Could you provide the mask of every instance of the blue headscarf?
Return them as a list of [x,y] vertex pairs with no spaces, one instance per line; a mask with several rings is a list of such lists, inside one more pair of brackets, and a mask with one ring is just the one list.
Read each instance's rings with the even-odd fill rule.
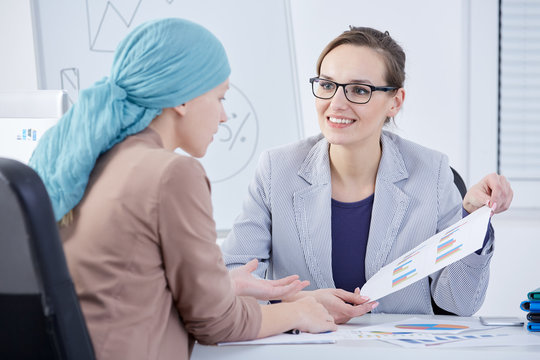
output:
[[91,172],[98,157],[128,136],[143,131],[164,108],[178,106],[209,91],[225,81],[231,72],[224,48],[217,38],[204,27],[184,19],[170,18],[147,22],[135,28],[119,45],[116,51],[110,75],[80,93],[78,101],[56,124],[43,135],[30,160],[29,164],[41,177],[49,194],[57,221],[77,205],[82,198]]

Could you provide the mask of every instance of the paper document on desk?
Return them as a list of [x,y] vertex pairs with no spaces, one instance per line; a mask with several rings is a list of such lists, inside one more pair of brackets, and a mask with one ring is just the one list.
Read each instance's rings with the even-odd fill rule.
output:
[[452,317],[441,319],[431,319],[412,317],[407,319],[386,323],[360,327],[355,330],[364,332],[375,331],[390,333],[407,332],[411,333],[428,334],[440,335],[441,334],[456,334],[469,331],[485,330],[487,327],[479,323],[478,319],[470,318],[462,318]]
[[280,334],[259,339],[244,341],[230,342],[218,343],[217,346],[240,345],[272,345],[295,344],[327,344],[336,342],[336,338],[335,331],[331,333],[311,334],[312,333],[289,334]]
[[484,332],[477,332],[465,334],[451,335],[435,335],[430,338],[420,339],[382,339],[382,341],[409,348],[459,348],[482,347],[500,347],[523,346],[540,346],[540,336],[537,336],[523,332],[519,334],[513,333],[502,333],[490,331]]
[[360,292],[363,296],[367,296],[373,301],[399,290],[415,282],[472,253],[482,247],[490,217],[491,209],[485,206],[428,239],[381,269],[365,283]]

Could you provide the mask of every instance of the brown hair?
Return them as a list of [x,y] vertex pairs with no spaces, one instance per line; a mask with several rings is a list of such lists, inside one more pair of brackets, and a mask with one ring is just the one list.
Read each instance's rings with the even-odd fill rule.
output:
[[341,45],[348,44],[368,47],[378,52],[383,56],[386,67],[386,73],[384,77],[387,83],[381,85],[402,88],[405,78],[405,73],[404,69],[406,56],[402,48],[391,37],[387,31],[383,33],[375,29],[367,27],[356,27],[350,26],[348,30],[344,32],[329,43],[323,50],[318,59],[316,67],[317,74],[320,75],[321,64],[326,55],[335,48]]

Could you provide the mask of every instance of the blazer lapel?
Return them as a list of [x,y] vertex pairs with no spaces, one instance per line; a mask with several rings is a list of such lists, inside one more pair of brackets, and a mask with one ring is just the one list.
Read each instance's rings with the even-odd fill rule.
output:
[[328,288],[335,287],[332,274],[331,253],[331,182],[328,151],[328,142],[322,137],[311,150],[299,170],[298,175],[304,179],[307,183],[305,188],[297,191],[293,194],[293,203],[296,223],[305,261],[310,273],[318,288]]
[[401,153],[390,137],[383,132],[381,137],[382,147],[382,155],[377,175],[373,208],[365,261],[366,280],[370,278],[386,263],[390,250],[393,246],[409,205],[410,201],[409,196],[402,191],[398,183],[403,180],[409,177]]

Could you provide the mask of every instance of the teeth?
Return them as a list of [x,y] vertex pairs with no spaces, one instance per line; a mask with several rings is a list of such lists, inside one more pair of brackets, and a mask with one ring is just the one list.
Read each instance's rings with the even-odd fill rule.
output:
[[330,122],[340,124],[349,124],[353,122],[353,120],[349,119],[341,119],[337,118],[329,117]]

